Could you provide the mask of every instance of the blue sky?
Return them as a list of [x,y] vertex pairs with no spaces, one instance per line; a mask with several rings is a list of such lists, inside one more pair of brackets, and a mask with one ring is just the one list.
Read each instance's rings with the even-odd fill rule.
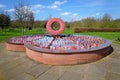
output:
[[[30,6],[32,11],[34,12],[35,20],[45,20],[51,16],[52,17],[56,17],[61,18],[66,21],[71,21],[80,20],[87,17],[94,17],[99,18],[101,17],[106,13],[110,14],[113,19],[120,18],[120,0],[22,0],[26,3]],[[9,13],[9,14],[13,15],[14,11],[14,6],[18,4],[18,0],[0,0],[0,11],[8,11]]]

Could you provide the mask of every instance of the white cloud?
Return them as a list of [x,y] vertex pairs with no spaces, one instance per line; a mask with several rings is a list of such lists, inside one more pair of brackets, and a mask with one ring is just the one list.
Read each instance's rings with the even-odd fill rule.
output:
[[47,6],[47,8],[51,9],[62,10],[56,5],[50,5],[52,6]]
[[9,9],[4,11],[10,12],[14,12],[16,10],[14,9]]
[[0,8],[7,7],[4,5],[0,4]]
[[68,16],[72,13],[68,12],[65,12],[60,14],[63,16]]
[[41,12],[41,10],[33,10],[34,11],[32,12],[36,14]]
[[34,13],[40,13],[41,11],[41,9],[48,9],[61,10],[60,6],[63,4],[64,4],[68,1],[66,0],[62,1],[56,1],[54,2],[50,5],[42,5],[40,4],[32,5],[31,8]]
[[78,13],[73,13],[72,16],[78,16]]
[[41,8],[42,9],[46,8],[46,6],[39,4],[35,4],[37,5],[32,5],[31,8],[34,14],[35,13],[36,14],[41,12]]
[[81,18],[78,13],[74,13],[71,15],[69,16],[71,17],[73,21],[81,20]]
[[82,20],[81,19],[81,18],[78,13],[65,12],[60,14],[63,16],[65,16],[71,19],[72,19],[72,21]]
[[32,8],[33,9],[40,9],[45,8],[45,6],[40,4],[35,4],[37,5],[33,5]]
[[65,0],[61,2],[60,1],[56,1],[52,4],[57,5],[61,5],[67,2],[67,0]]
[[94,15],[98,16],[100,15],[100,14],[99,12]]
[[66,3],[68,1],[66,0],[62,1],[56,1],[54,2],[50,5],[44,5],[40,4],[32,5],[31,8],[34,13],[38,13],[42,12],[42,9],[48,9],[61,10],[60,6]]
[[59,2],[61,1],[56,1],[51,5],[46,7],[48,8],[57,10],[61,10],[60,7],[61,5],[66,3],[68,1],[66,0],[63,1]]

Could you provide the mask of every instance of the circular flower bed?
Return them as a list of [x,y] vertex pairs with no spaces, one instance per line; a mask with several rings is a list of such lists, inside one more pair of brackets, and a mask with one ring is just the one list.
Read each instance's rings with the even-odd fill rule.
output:
[[23,36],[15,37],[11,38],[6,41],[6,46],[8,50],[15,51],[25,51],[25,48],[24,43],[26,42],[31,44],[31,42],[35,39],[39,38],[40,35],[32,35],[30,36]]
[[54,52],[55,51],[75,51],[77,50],[82,51],[86,50],[85,51],[94,49],[98,48],[106,43],[106,40],[102,38],[90,36],[81,36],[83,35],[79,36],[77,35],[63,36],[65,37],[59,36],[55,37],[44,35],[40,36],[37,36],[36,39],[33,37],[34,38],[33,40],[32,38],[31,45],[35,46],[39,48],[49,49],[49,50]]
[[112,52],[112,48],[111,46],[112,42],[108,40],[101,38],[92,36],[76,35],[64,35],[56,36],[44,35],[40,35],[42,36],[38,36],[34,39],[32,39],[31,43],[25,42],[24,44],[26,47],[26,53],[30,58],[39,62],[41,62],[45,64],[58,65],[75,64],[82,63],[86,63],[96,61],[106,56]]

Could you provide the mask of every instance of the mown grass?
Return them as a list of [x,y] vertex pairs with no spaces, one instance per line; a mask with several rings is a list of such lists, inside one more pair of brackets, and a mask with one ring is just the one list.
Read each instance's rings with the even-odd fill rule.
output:
[[120,37],[120,32],[85,32],[80,34],[89,35],[101,37],[112,40],[114,39],[118,39],[116,38]]
[[[76,33],[73,32],[73,28],[66,28],[64,32],[62,33],[65,34],[78,34],[87,35],[96,36],[104,38],[109,39],[113,41],[117,39],[118,38],[120,38],[120,32],[90,32]],[[4,41],[9,38],[17,36],[22,36],[22,30],[20,29],[15,29],[12,31],[8,29],[4,32],[0,31],[0,42]],[[26,29],[25,32],[24,36],[25,35],[29,35],[38,34],[42,34],[46,33],[46,29],[40,28],[35,28],[31,30]]]
[[[6,30],[2,32],[0,29],[0,42],[4,41],[9,38],[19,36],[23,36],[22,31],[21,29],[15,29],[11,31],[12,30],[7,29]],[[35,28],[31,30],[26,29],[24,35],[29,35],[38,34],[42,34],[47,30],[43,29],[41,29]]]
[[74,33],[72,28],[69,29],[68,27],[64,32],[64,34],[78,34],[87,35],[96,36],[108,39],[113,40],[119,38],[120,38],[120,32],[86,32],[78,33]]

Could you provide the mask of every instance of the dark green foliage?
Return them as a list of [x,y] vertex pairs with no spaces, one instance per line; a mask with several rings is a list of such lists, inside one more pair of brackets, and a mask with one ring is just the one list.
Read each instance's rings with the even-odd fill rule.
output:
[[9,26],[10,24],[10,17],[9,16],[4,14],[0,14],[0,25],[4,25]]
[[70,25],[67,25],[66,28],[70,28]]
[[8,15],[4,14],[0,14],[0,26],[2,30],[2,31],[6,28],[4,27],[10,26],[10,17]]
[[46,28],[46,24],[48,23],[44,23],[43,26],[43,28]]
[[10,17],[9,16],[4,14],[0,14],[0,25],[4,25],[9,26],[10,24]]
[[117,40],[118,41],[120,42],[120,37],[118,37]]

